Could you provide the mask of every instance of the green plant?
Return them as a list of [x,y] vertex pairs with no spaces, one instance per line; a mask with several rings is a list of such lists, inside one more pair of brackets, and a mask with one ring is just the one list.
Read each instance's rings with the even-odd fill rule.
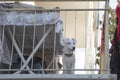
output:
[[100,47],[97,48],[98,52],[96,55],[96,59],[95,64],[98,65],[100,64]]
[[[114,9],[113,10],[110,6],[109,13],[108,25],[109,27],[109,38],[110,42],[112,42],[112,38],[113,39],[116,26],[116,15]],[[101,55],[100,51],[100,47],[97,48],[98,52],[96,55],[96,59],[95,64],[97,65],[98,64],[99,66],[100,62],[100,53]],[[103,23],[103,21],[99,21],[99,24],[102,25]],[[103,14],[103,19],[105,17]]]

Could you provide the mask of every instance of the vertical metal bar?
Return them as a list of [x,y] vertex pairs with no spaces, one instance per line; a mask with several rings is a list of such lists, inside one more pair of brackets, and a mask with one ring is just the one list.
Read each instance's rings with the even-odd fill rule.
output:
[[[5,41],[5,28],[6,27],[5,24],[3,25],[3,29],[2,26],[0,26],[0,38],[1,40],[0,40],[0,54],[2,54],[2,55],[0,55],[0,64],[1,64],[2,55],[4,54],[3,47]],[[2,32],[1,32],[2,31]],[[2,33],[2,34],[1,34]]]
[[[56,59],[56,53],[55,55],[56,49],[56,29],[57,23],[55,23],[54,32],[54,42],[53,55],[53,69],[55,69],[55,67],[56,63],[55,65]],[[55,13],[57,13],[56,10]]]
[[[96,18],[97,19],[96,26],[97,26],[97,28],[95,32],[96,35],[96,41],[95,41],[95,44],[97,48],[95,48],[95,61],[97,59],[97,56],[96,56],[98,52],[97,51],[98,51],[97,48],[99,47],[98,42],[99,39],[98,39],[99,36],[98,35],[99,35],[99,31],[98,30],[99,30],[99,14],[96,17],[98,17]],[[95,65],[95,69],[97,69],[97,65]],[[96,72],[98,72],[97,70]],[[98,13],[99,13],[99,12]]]
[[[56,57],[56,52],[55,54],[56,50],[56,32],[54,32],[54,46],[53,57],[55,61],[52,62],[54,62],[53,66],[55,67]],[[56,23],[55,25],[55,30],[56,28]],[[53,69],[55,69],[54,67]]]
[[[1,45],[3,46],[4,40],[5,39],[5,25],[3,25],[3,28],[1,28],[2,29],[2,37],[1,37],[2,39],[1,39],[2,44]],[[0,27],[1,27],[1,26]]]
[[[24,27],[23,25],[23,33],[22,37],[23,35],[22,42],[22,55],[24,56],[23,52],[24,54],[24,50],[25,38],[25,31],[26,29],[25,24],[25,20],[23,23]],[[21,59],[21,67],[23,63]],[[25,12],[25,17],[26,15],[26,10]],[[24,20],[23,16],[22,17]]]
[[[42,55],[42,63],[41,67],[44,68],[45,64],[44,66],[45,54],[45,39],[43,42],[43,48],[42,52],[43,50]],[[44,17],[44,23],[43,27],[44,25],[43,29],[44,27],[43,32],[43,36],[45,34],[46,28],[46,23],[45,25],[46,19],[45,21],[46,17],[45,15]],[[41,72],[44,74],[44,71]]]
[[[77,24],[76,26],[77,22],[77,11],[75,11],[75,39],[77,40],[76,36],[77,30],[76,32]],[[74,73],[76,72],[75,70]],[[75,46],[76,46],[76,45],[75,44]]]
[[[13,29],[12,42],[12,46],[11,53],[10,57],[11,57],[9,68],[10,69],[11,69],[13,56],[13,52],[14,48],[13,50],[14,46],[14,39],[15,33],[16,21],[16,11],[15,11],[14,24]],[[9,26],[9,28],[10,28],[10,27]]]
[[[33,37],[33,44],[32,49],[33,51],[35,46],[35,42],[36,30],[36,9],[35,11],[35,15],[34,20],[34,24]],[[34,63],[33,65],[34,56],[32,57],[31,68],[33,68]]]
[[[0,26],[0,64],[1,66],[2,58],[3,53],[4,55],[3,47],[5,39],[5,34],[4,36],[5,32],[5,25],[2,26],[4,27]],[[1,73],[1,72],[0,71],[0,73]]]
[[[87,56],[87,23],[85,24],[85,60],[84,60],[84,69],[86,64],[86,56]],[[85,18],[86,18],[85,20],[87,19],[87,12],[85,12]],[[86,21],[85,22],[86,22]]]
[[[105,10],[105,67],[106,71],[108,69],[110,69],[109,64],[109,59],[110,61],[109,54],[109,29],[108,24],[109,14],[108,16],[109,12],[108,10]],[[106,0],[105,4],[105,8],[108,8],[109,6],[109,0]],[[111,72],[104,72],[108,74]]]

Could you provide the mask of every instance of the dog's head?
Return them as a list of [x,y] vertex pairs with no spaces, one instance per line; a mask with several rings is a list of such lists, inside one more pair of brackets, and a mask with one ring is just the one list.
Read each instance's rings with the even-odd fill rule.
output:
[[75,49],[75,47],[77,40],[73,38],[64,38],[63,40],[62,38],[61,44],[63,47],[72,51],[76,50]]

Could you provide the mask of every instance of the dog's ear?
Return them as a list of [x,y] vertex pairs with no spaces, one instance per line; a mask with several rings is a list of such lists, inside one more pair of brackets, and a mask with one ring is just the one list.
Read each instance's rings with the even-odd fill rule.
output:
[[73,43],[77,43],[77,40],[74,38],[71,39],[75,42]]

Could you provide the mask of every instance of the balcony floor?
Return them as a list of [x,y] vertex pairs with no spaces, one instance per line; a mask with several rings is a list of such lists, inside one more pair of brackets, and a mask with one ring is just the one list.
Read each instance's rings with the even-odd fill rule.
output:
[[76,75],[70,74],[0,74],[0,80],[117,80],[117,75],[113,74],[74,74]]

